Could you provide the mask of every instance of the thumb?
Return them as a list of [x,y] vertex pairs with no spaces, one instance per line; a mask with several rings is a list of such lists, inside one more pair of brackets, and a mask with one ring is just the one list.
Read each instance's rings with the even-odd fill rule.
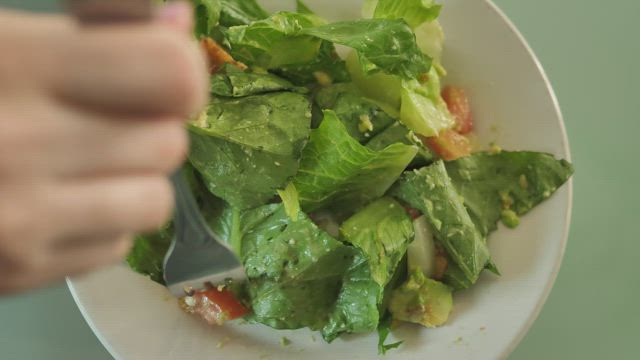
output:
[[169,26],[181,32],[189,33],[192,31],[194,24],[193,8],[190,4],[184,1],[171,1],[159,9],[156,16],[156,21]]

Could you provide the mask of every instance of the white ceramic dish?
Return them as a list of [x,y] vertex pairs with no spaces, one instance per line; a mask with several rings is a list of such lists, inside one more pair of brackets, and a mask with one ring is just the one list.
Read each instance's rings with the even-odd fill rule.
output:
[[[116,359],[128,360],[201,359],[371,359],[376,357],[377,335],[345,337],[329,345],[308,330],[278,332],[264,326],[242,325],[210,327],[180,311],[166,290],[121,265],[85,277],[68,280],[69,286],[81,311],[103,344]],[[490,240],[492,254],[502,273],[502,277],[484,275],[477,287],[455,295],[455,308],[449,323],[442,328],[431,330],[406,325],[397,330],[394,336],[406,341],[399,350],[390,352],[384,359],[505,359],[522,338],[538,314],[554,283],[564,252],[570,219],[572,188],[570,182],[552,198],[525,217],[517,230],[500,229]],[[505,149],[546,151],[566,159],[570,158],[568,143],[558,104],[543,70],[526,42],[500,10],[488,0],[445,0],[442,21],[447,37],[444,63],[450,74],[446,81],[464,86],[470,95],[478,125],[478,137],[484,144],[495,141]],[[332,20],[359,17],[361,1],[339,0],[308,0],[309,5]],[[279,344],[283,335],[293,343],[285,348]],[[270,5],[290,2],[281,0],[272,0]]]

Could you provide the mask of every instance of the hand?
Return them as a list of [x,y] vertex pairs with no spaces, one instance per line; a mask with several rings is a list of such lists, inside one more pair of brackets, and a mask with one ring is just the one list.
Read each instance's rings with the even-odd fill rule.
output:
[[206,66],[204,56],[190,37],[191,9],[182,3],[164,9],[155,23],[100,27],[83,29],[68,17],[35,15],[0,11],[0,161],[0,293],[23,290],[106,264],[122,260],[130,248],[132,234],[157,228],[167,220],[173,207],[173,193],[166,176],[181,164],[189,147],[183,127],[184,120],[202,107],[206,100]]

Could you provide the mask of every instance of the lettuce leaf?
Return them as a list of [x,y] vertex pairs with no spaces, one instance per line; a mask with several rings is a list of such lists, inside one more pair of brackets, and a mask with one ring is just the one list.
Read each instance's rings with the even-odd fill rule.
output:
[[386,113],[376,104],[372,101],[365,98],[354,85],[344,83],[322,88],[316,95],[315,100],[319,107],[324,110],[333,110],[341,121],[351,136],[361,143],[366,143],[396,121]]
[[197,37],[208,36],[214,28],[218,25],[222,8],[221,0],[191,0],[195,13],[194,20],[195,18],[194,32]]
[[413,28],[415,28],[426,22],[432,21],[438,18],[442,7],[433,0],[379,0],[374,13],[374,18],[397,19],[403,19]]
[[126,259],[131,269],[139,273],[147,276],[156,283],[164,284],[163,269],[164,258],[168,250],[173,238],[173,225],[170,223],[153,233],[141,235],[137,235],[134,240],[134,244]]
[[323,337],[329,343],[342,333],[363,333],[375,331],[384,309],[382,305],[386,287],[392,280],[406,252],[408,244],[413,240],[413,228],[411,220],[400,204],[389,198],[382,198],[372,203],[344,222],[341,228],[342,237],[349,243],[357,248],[359,252],[343,280],[342,288],[329,322],[322,330]]
[[351,137],[344,126],[333,111],[325,111],[325,117],[319,128],[312,131],[309,143],[303,152],[299,171],[293,181],[298,191],[303,210],[309,212],[330,207],[347,212],[355,209],[384,194],[415,156],[418,147],[401,144],[394,144],[379,152],[373,151],[361,145]]
[[346,21],[302,29],[301,34],[311,35],[321,39],[352,48],[357,51],[360,61],[364,65],[366,75],[380,71],[409,79],[417,78],[421,74],[428,72],[431,64],[430,59],[421,52],[416,43],[416,39],[414,34],[404,21],[400,20],[374,19],[364,19],[360,20]]
[[310,105],[308,99],[300,94],[285,92],[278,92],[235,99],[214,98],[211,102],[206,114],[189,126],[191,141],[190,161],[202,175],[206,185],[212,193],[228,202],[233,207],[244,209],[262,205],[275,195],[278,189],[282,189],[297,172],[301,155],[309,134],[311,117]]
[[452,128],[455,122],[448,109],[447,105],[441,95],[441,88],[439,76],[434,66],[428,74],[428,80],[426,84],[421,84],[416,80],[408,81],[404,81],[402,85],[401,98],[401,110],[400,121],[418,134],[427,137],[436,137],[443,131]]
[[443,162],[439,161],[429,167],[405,173],[399,182],[391,189],[391,194],[401,200],[425,214],[436,239],[445,249],[453,261],[460,269],[471,285],[476,282],[480,274],[489,262],[490,257],[489,252],[485,239],[476,227],[465,207],[462,199],[451,182]]
[[317,38],[303,34],[302,30],[315,25],[314,18],[308,15],[289,12],[279,12],[266,19],[257,21],[248,25],[231,27],[225,32],[231,47],[231,53],[235,59],[251,66],[256,66],[267,69],[277,68],[286,65],[307,63],[315,59],[320,50],[321,40]]
[[295,86],[288,81],[280,77],[267,73],[260,73],[244,72],[227,66],[225,71],[213,75],[211,79],[210,89],[211,95],[226,97],[242,97],[280,91],[292,91],[300,93],[307,93],[308,89]]
[[226,27],[241,25],[247,25],[255,21],[262,20],[270,16],[255,0],[220,0],[222,7],[220,17],[220,24]]
[[340,58],[333,43],[326,41],[322,41],[319,52],[315,58],[307,63],[286,65],[271,70],[275,73],[287,79],[297,85],[306,85],[316,83],[319,76],[324,76],[330,83],[340,83],[347,82],[351,79],[344,60]]
[[435,156],[431,150],[410,130],[400,123],[396,122],[374,137],[366,143],[367,147],[375,151],[379,151],[393,144],[400,143],[408,145],[413,145],[418,147],[418,152],[416,156],[409,166],[412,167],[422,167],[430,164],[434,161]]
[[[244,217],[253,219],[251,226],[244,225],[242,257],[249,281],[248,290],[253,310],[250,320],[279,329],[294,329],[304,327],[319,329],[325,325],[340,290],[341,280],[353,260],[354,249],[343,244],[322,231],[302,212],[295,222],[287,215],[283,205],[267,205],[269,211],[264,211],[260,208],[248,212]],[[257,210],[258,216],[250,215]]]
[[232,54],[238,60],[253,66],[274,69],[285,65],[302,64],[314,61],[321,49],[322,40],[350,47],[357,51],[361,61],[365,66],[365,73],[369,74],[381,71],[409,79],[417,78],[421,74],[428,72],[431,63],[429,58],[422,53],[417,45],[415,35],[403,20],[371,19],[339,22],[331,24],[318,24],[318,19],[315,15],[286,12],[278,12],[267,19],[254,22],[249,25],[230,27],[226,33]]
[[454,161],[445,163],[446,169],[456,190],[464,199],[464,203],[471,217],[482,235],[486,235],[495,230],[504,210],[511,210],[518,215],[524,215],[534,207],[550,197],[561,186],[567,181],[573,173],[573,167],[566,160],[557,160],[550,154],[531,152],[509,152],[503,151],[497,154],[487,153],[479,153]]
[[342,236],[348,242],[363,251],[369,263],[372,279],[383,288],[390,280],[395,272],[396,268],[406,253],[409,243],[413,241],[414,233],[413,223],[402,206],[393,199],[386,197],[373,202],[344,222],[341,227]]

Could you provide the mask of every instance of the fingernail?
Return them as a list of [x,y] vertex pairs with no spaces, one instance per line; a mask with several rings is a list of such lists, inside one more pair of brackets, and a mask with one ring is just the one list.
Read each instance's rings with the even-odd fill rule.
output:
[[160,9],[157,16],[158,21],[178,28],[181,30],[187,31],[191,30],[192,24],[192,8],[189,3],[182,1],[171,1]]

